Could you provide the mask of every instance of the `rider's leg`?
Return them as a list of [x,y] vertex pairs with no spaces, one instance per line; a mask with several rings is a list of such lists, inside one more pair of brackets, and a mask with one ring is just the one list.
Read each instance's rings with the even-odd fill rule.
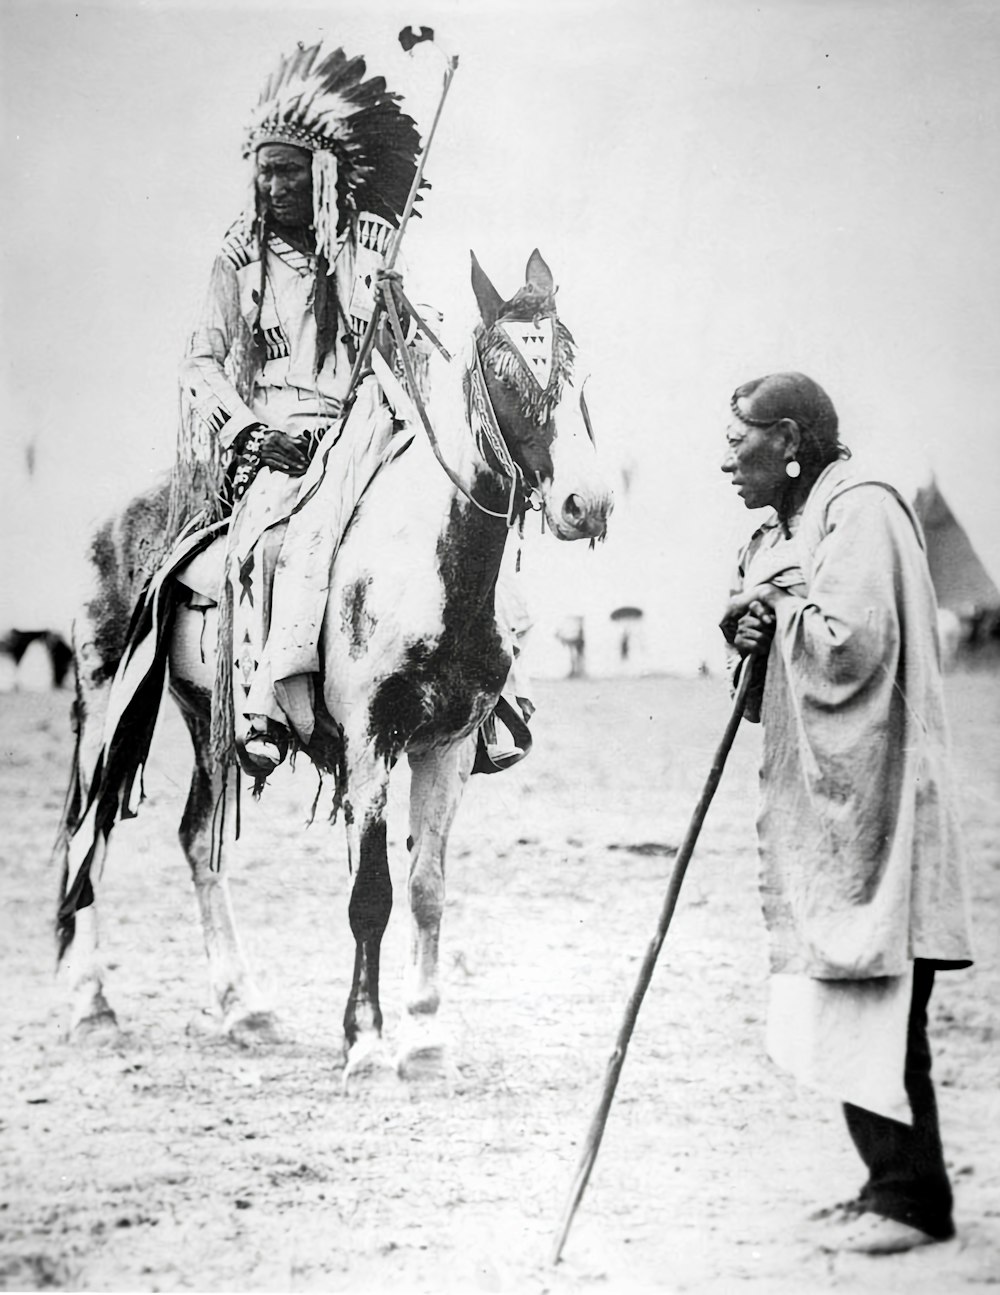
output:
[[245,771],[256,776],[266,776],[284,760],[289,738],[283,715],[276,702],[264,650],[269,629],[275,570],[285,528],[279,525],[266,530],[248,555],[230,575],[233,604],[233,679],[235,740]]

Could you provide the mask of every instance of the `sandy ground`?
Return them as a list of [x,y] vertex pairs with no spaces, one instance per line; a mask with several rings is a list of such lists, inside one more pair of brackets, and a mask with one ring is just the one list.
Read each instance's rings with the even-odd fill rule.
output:
[[[1000,676],[960,672],[948,680],[981,958],[974,971],[941,976],[932,1006],[936,1077],[961,1233],[955,1241],[895,1258],[825,1257],[804,1221],[811,1210],[853,1194],[862,1177],[833,1098],[796,1089],[763,1055],[765,941],[754,882],[753,818],[758,732],[744,725],[707,823],[635,1033],[594,1173],[557,1270],[548,1253],[639,961],[654,928],[671,863],[729,706],[718,681],[661,679],[542,685],[532,758],[499,778],[474,778],[453,835],[443,945],[445,1014],[461,1079],[455,1091],[388,1084],[343,1094],[339,1031],[353,955],[346,915],[347,866],[340,826],[304,826],[317,784],[309,766],[284,776],[246,816],[243,838],[231,857],[236,904],[250,953],[286,1024],[289,1040],[268,1050],[242,1051],[204,1032],[205,965],[190,887],[175,835],[186,781],[186,735],[172,707],[160,726],[144,812],[116,834],[105,874],[105,953],[123,1036],[116,1046],[77,1048],[62,1041],[65,1013],[50,934],[55,882],[48,860],[68,765],[68,694],[0,696],[4,984],[0,1286],[8,1289],[578,1292],[957,1292],[1000,1284],[1000,1067],[997,1045],[1000,953]],[[406,923],[398,906],[384,942],[383,999],[389,1036],[398,1028]],[[406,771],[394,787],[389,836],[397,895],[404,895]]]

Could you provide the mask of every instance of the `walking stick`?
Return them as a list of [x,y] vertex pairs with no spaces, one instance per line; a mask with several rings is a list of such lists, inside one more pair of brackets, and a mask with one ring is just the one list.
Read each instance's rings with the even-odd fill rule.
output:
[[719,783],[727,757],[745,708],[752,674],[752,657],[743,659],[731,712],[707,778],[674,863],[655,934],[648,947],[607,1067],[602,1094],[590,1125],[558,1233],[551,1261],[553,1265],[558,1263],[574,1216],[587,1185],[598,1151],[629,1043],[645,993],[648,987],[677,902],[686,870],[712,799]]

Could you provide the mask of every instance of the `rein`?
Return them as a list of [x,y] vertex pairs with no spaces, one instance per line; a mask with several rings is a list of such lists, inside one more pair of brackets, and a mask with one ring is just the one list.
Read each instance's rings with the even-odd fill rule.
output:
[[475,346],[473,367],[470,376],[467,411],[470,430],[482,457],[488,462],[484,440],[493,454],[502,471],[512,482],[510,501],[507,516],[508,527],[514,524],[515,491],[518,485],[524,488],[523,474],[513,459],[503,437],[487,388],[479,348]]
[[[436,459],[457,489],[477,508],[488,516],[505,520],[509,528],[513,526],[517,517],[517,497],[520,489],[530,498],[531,490],[526,491],[523,475],[511,456],[501,433],[487,388],[478,350],[475,346],[475,359],[471,377],[469,401],[471,416],[473,401],[488,443],[511,484],[509,505],[505,513],[497,512],[480,503],[453,470],[444,457],[421,396],[408,352],[391,286],[388,282],[383,285],[383,298],[391,329],[409,386],[411,396]],[[453,359],[407,300],[406,305],[420,327],[449,363]],[[482,446],[476,436],[477,445],[485,460]]]

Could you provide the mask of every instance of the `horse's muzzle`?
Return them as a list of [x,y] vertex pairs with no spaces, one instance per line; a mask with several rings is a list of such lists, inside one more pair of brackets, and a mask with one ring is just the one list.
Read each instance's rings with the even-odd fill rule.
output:
[[558,537],[565,540],[603,538],[607,529],[607,520],[613,508],[612,496],[605,493],[591,495],[573,492],[565,497],[557,515],[554,509],[547,508],[551,528]]

